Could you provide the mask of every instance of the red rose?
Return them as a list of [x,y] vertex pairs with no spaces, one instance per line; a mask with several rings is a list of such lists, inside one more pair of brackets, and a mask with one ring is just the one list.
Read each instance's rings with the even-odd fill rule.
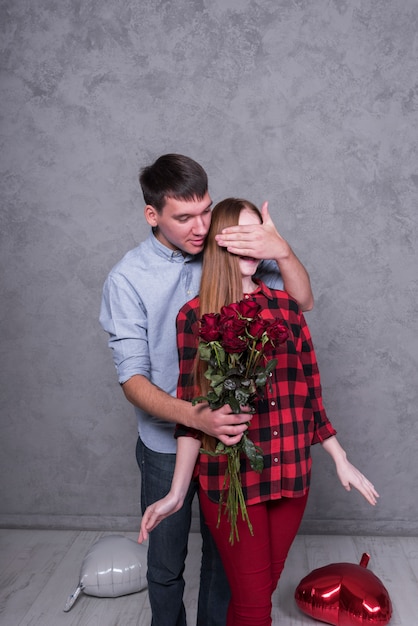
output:
[[254,319],[258,314],[261,308],[261,306],[255,302],[251,300],[243,300],[238,303],[238,310],[240,315],[245,318],[250,319]]
[[255,339],[260,339],[265,331],[268,324],[267,320],[258,317],[251,321],[248,326],[247,330],[250,336]]
[[239,310],[239,303],[231,303],[233,304],[226,305],[221,308],[221,318],[238,318]]
[[281,320],[277,319],[266,329],[266,333],[270,341],[275,345],[283,343],[288,339],[289,333],[287,328],[283,320]]
[[245,333],[245,328],[247,324],[247,321],[237,317],[238,318],[231,317],[227,318],[223,318],[221,314],[220,323],[220,328],[223,335],[226,331],[230,331],[236,334],[237,336]]
[[247,341],[239,336],[233,329],[227,329],[223,332],[222,339],[222,345],[226,353],[240,353],[244,351],[247,347]]
[[210,313],[203,315],[201,321],[201,325],[199,333],[204,342],[209,342],[218,340],[220,336],[220,330],[219,326],[220,318],[219,314]]

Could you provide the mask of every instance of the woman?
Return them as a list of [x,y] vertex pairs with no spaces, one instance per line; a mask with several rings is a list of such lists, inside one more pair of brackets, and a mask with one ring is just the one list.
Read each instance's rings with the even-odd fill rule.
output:
[[285,292],[272,290],[254,277],[259,262],[252,258],[234,256],[216,244],[215,235],[228,226],[259,224],[262,218],[257,208],[247,201],[232,198],[222,201],[214,208],[204,256],[200,295],[185,305],[179,313],[177,322],[180,369],[178,396],[189,400],[208,391],[208,382],[204,376],[205,364],[198,360],[199,320],[204,314],[220,312],[223,306],[245,299],[253,301],[261,307],[261,317],[266,320],[282,319],[287,327],[288,340],[269,356],[279,359],[262,397],[255,401],[255,414],[249,416],[249,434],[253,442],[262,449],[264,466],[261,474],[252,470],[246,457],[241,459],[242,486],[253,533],[249,532],[246,520],[238,518],[239,541],[230,543],[230,529],[226,515],[218,517],[219,499],[222,493],[226,462],[224,457],[198,453],[202,445],[208,450],[213,450],[213,445],[200,432],[178,427],[176,467],[171,489],[165,498],[148,507],[142,519],[139,541],[143,541],[161,520],[180,509],[194,471],[198,477],[200,501],[205,520],[218,547],[231,588],[227,626],[269,626],[271,622],[271,597],[276,588],[290,547],[298,530],[306,505],[309,489],[311,464],[310,446],[318,442],[333,458],[339,479],[348,491],[352,486],[358,489],[370,504],[375,505],[378,494],[372,484],[348,461],[322,406],[320,378],[309,330],[297,303]]

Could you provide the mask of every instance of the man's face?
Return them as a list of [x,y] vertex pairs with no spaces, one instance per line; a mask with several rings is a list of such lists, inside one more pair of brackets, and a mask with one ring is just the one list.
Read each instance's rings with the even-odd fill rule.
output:
[[212,202],[208,192],[202,199],[187,201],[168,198],[160,214],[150,205],[145,206],[145,216],[149,224],[156,229],[155,233],[158,240],[170,249],[194,255],[202,251],[210,225],[211,217],[211,208]]

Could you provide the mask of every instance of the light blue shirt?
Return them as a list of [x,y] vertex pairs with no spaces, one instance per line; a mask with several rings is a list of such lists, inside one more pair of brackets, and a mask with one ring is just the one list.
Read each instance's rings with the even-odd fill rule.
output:
[[[112,269],[104,284],[100,316],[100,323],[109,336],[109,346],[112,351],[119,382],[124,383],[134,375],[140,374],[171,395],[175,397],[179,372],[175,322],[178,312],[183,305],[198,294],[201,274],[201,255],[194,256],[171,250],[159,242],[151,231],[148,238],[126,254]],[[144,444],[152,450],[163,453],[175,453],[174,424],[150,415],[135,406],[138,423],[138,432]],[[258,273],[271,288],[284,289],[275,261],[263,262]],[[175,420],[182,422],[180,414]]]

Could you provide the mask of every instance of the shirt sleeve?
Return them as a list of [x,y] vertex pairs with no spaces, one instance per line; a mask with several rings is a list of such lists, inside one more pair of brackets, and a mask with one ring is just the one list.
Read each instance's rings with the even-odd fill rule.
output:
[[103,290],[100,317],[100,322],[103,328],[109,335],[108,345],[112,350],[113,359],[118,375],[118,379],[121,384],[125,382],[134,375],[140,374],[150,378],[150,359],[147,335],[148,325],[147,315],[140,296],[123,276],[115,275],[109,275],[104,285]]
[[[177,397],[190,402],[198,393],[193,381],[193,372],[199,338],[199,330],[198,321],[195,310],[187,304],[180,310],[176,321],[177,333],[177,343],[179,362],[179,375],[177,389]],[[202,437],[203,433],[197,429],[189,428],[181,424],[177,424],[175,431],[175,438],[182,436],[189,436],[197,439]]]
[[260,279],[271,289],[280,290],[284,290],[284,285],[282,277],[278,266],[276,261],[272,260],[262,260],[258,268],[256,273],[256,277]]
[[336,434],[336,432],[329,420],[324,409],[322,399],[322,390],[318,365],[314,348],[308,326],[302,313],[300,313],[301,343],[301,360],[305,377],[309,390],[311,404],[314,416],[314,434],[312,444],[319,443]]

